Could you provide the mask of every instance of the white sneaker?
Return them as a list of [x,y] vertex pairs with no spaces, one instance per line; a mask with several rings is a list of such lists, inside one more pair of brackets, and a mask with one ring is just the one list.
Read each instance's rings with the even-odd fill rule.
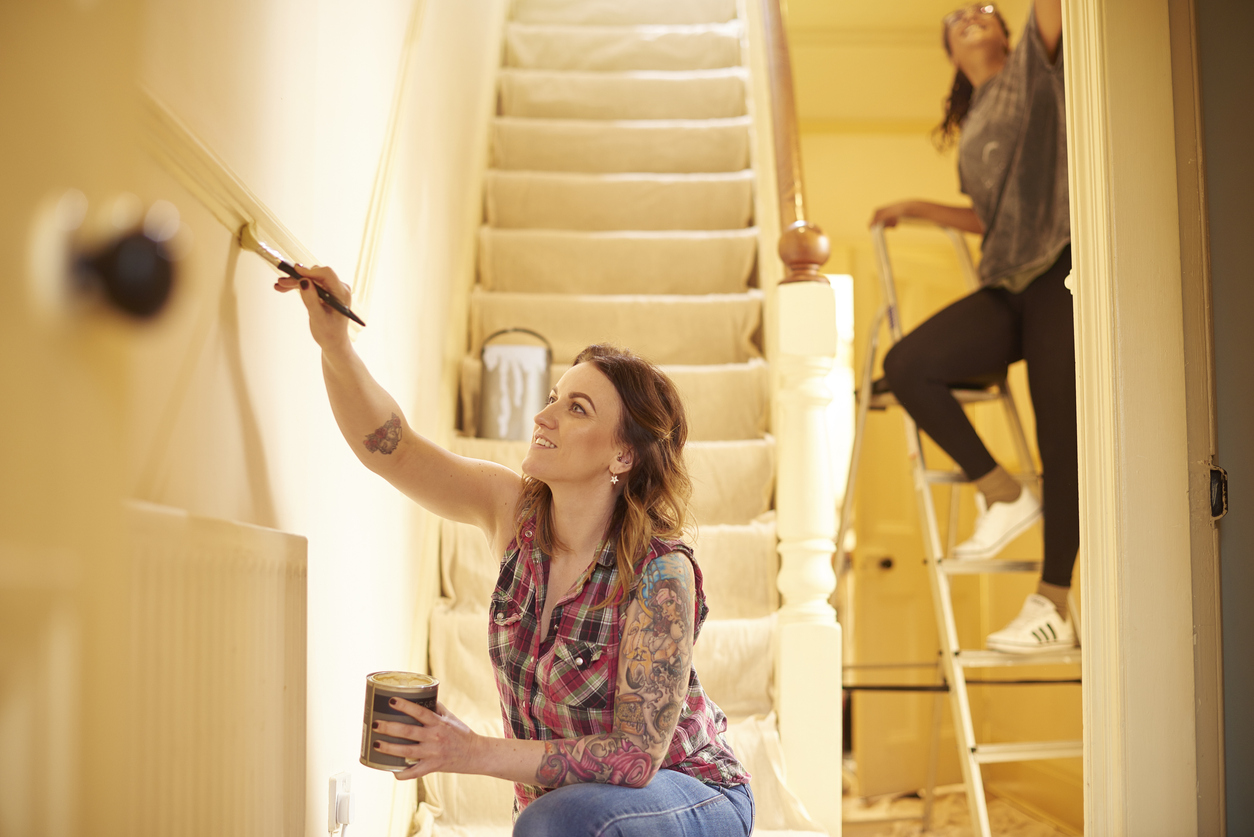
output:
[[1031,594],[1027,599],[1020,613],[1008,626],[988,636],[987,645],[990,650],[1019,654],[1029,654],[1061,648],[1070,648],[1076,645],[1075,633],[1070,616],[1064,619],[1050,600],[1038,594]]
[[983,560],[993,558],[1012,541],[1034,523],[1041,515],[1041,502],[1032,492],[1024,488],[1014,502],[995,502],[985,509],[982,495],[977,493],[977,504],[980,509],[972,537],[956,546],[952,557],[958,560]]

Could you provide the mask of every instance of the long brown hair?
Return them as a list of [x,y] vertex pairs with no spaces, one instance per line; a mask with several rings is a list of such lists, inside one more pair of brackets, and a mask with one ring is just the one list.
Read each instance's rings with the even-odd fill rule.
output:
[[[969,110],[974,92],[974,87],[968,78],[960,69],[956,69],[950,92],[945,101],[943,119],[932,131],[933,141],[937,148],[943,151],[954,144]],[[952,50],[949,41],[949,28],[942,23],[942,43],[947,55],[952,57]],[[1009,43],[1010,31],[1000,12],[995,9],[993,13]]]
[[[682,454],[689,430],[683,405],[674,383],[656,366],[625,349],[597,343],[582,350],[573,363],[592,363],[613,383],[623,405],[616,440],[633,450],[632,464],[611,515],[606,535],[614,540],[618,578],[612,591],[600,607],[618,604],[629,597],[636,584],[636,564],[645,556],[653,538],[678,539],[684,535],[692,486]],[[524,487],[515,524],[518,541],[522,541],[520,529],[527,520],[535,518],[534,541],[547,555],[560,544],[553,530],[552,494],[547,484],[524,475]]]

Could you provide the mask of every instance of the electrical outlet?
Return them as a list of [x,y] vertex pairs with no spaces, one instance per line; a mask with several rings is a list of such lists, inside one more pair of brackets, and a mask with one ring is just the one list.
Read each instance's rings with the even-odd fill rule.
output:
[[333,834],[339,830],[341,825],[337,818],[337,804],[340,799],[347,796],[350,792],[351,777],[348,772],[341,772],[329,777],[328,832]]

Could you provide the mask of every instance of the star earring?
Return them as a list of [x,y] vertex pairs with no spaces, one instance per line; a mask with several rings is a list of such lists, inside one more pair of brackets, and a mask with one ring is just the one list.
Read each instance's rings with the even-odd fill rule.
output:
[[616,484],[620,481],[619,480],[617,475],[612,474],[610,480],[611,484]]

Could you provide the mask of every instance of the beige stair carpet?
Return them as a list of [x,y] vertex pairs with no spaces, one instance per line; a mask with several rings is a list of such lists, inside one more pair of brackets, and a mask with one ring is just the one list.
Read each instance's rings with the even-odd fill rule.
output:
[[646,231],[592,231],[504,229],[483,226],[479,238],[479,276],[483,289],[539,293],[694,294],[743,293],[747,288],[756,258],[758,229],[754,228],[704,231],[670,230]]
[[489,170],[485,180],[485,208],[489,225],[504,228],[532,228],[578,230],[667,230],[715,230],[748,227],[752,221],[753,171],[688,174],[626,173],[601,174]]
[[606,72],[640,70],[680,71],[724,68],[741,64],[741,45],[742,29],[738,20],[720,24],[656,25],[631,27],[615,26],[508,24],[505,35],[505,66],[513,68]]
[[555,363],[570,363],[577,354],[592,343],[609,342],[638,351],[657,364],[699,364],[742,363],[761,355],[753,340],[760,323],[761,292],[696,296],[592,295],[535,294],[475,291],[471,295],[471,354],[478,354],[484,338],[502,329],[522,326],[546,336],[552,346]]
[[777,583],[779,563],[776,532],[772,512],[746,524],[701,525],[692,544],[698,564],[702,569],[711,620],[756,618],[778,611],[780,601]]
[[607,173],[612,172],[679,173],[741,172],[749,166],[749,117],[700,120],[580,120],[497,117],[492,128],[493,164],[496,169],[565,172]]
[[737,17],[736,0],[517,0],[513,10],[513,20],[526,23],[606,25],[625,26],[632,25],[714,23],[730,21]]
[[498,74],[500,115],[522,117],[602,119],[704,119],[742,116],[746,114],[746,76],[743,68],[733,68],[693,71],[641,71],[608,73],[505,69]]

